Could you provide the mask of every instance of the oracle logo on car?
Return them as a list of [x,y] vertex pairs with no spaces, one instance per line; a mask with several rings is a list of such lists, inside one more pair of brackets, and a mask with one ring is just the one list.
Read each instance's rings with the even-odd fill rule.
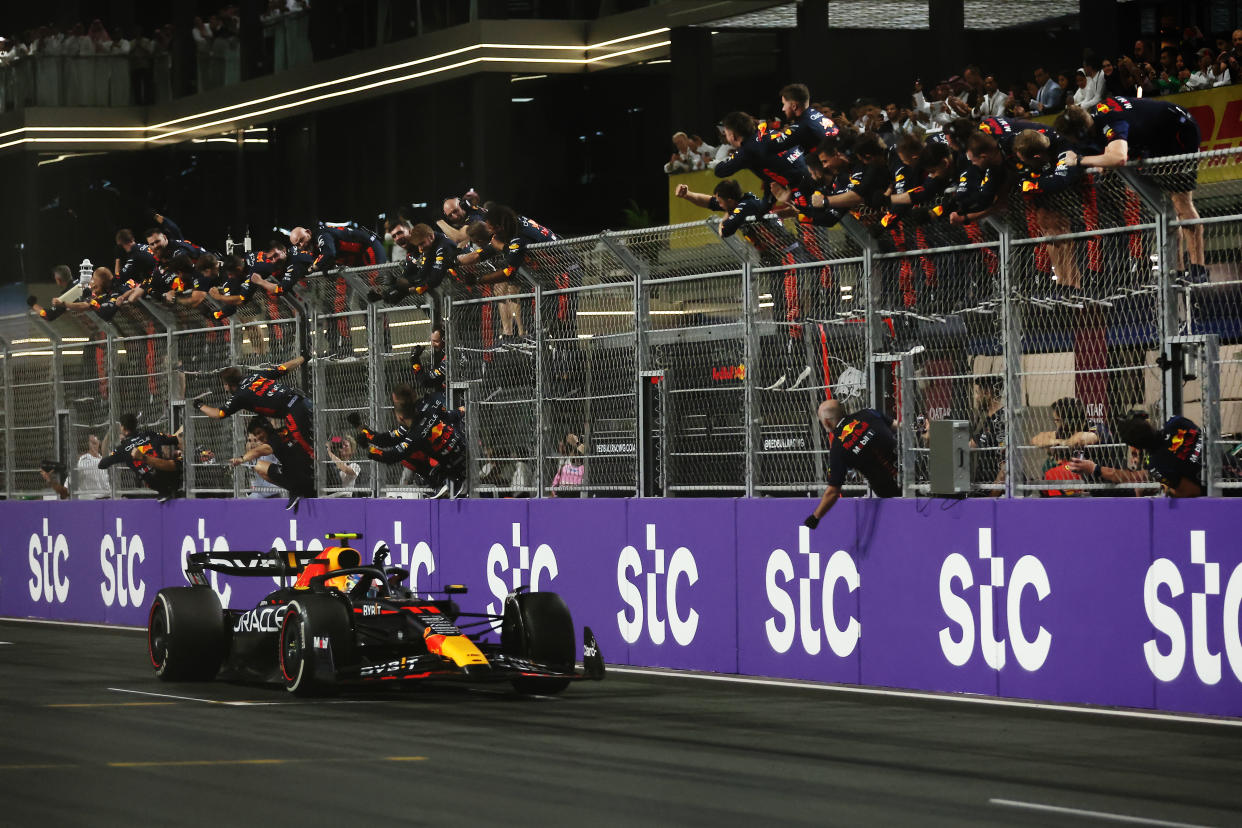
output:
[[[798,529],[798,553],[805,556],[806,574],[798,578],[796,595],[789,586],[796,576],[795,562],[787,551],[777,548],[769,555],[765,575],[766,592],[770,606],[776,614],[765,621],[764,626],[768,642],[774,651],[782,654],[789,651],[797,637],[806,655],[818,655],[826,638],[832,652],[839,657],[850,656],[857,648],[861,635],[860,621],[851,615],[842,627],[839,623],[834,600],[836,583],[842,580],[851,594],[860,588],[860,575],[853,558],[844,550],[835,551],[821,567],[821,554],[810,550],[810,528],[803,526]],[[818,597],[812,594],[812,581],[821,581]]]
[[[1161,652],[1160,642],[1155,637],[1143,643],[1143,653],[1151,674],[1160,681],[1169,682],[1178,678],[1183,670],[1187,655],[1186,631],[1183,616],[1173,607],[1161,600],[1160,588],[1167,587],[1170,599],[1181,596],[1186,589],[1179,565],[1169,558],[1157,558],[1149,567],[1145,576],[1143,598],[1147,616],[1156,631],[1168,639],[1168,652]],[[1206,532],[1193,529],[1190,533],[1190,564],[1202,568],[1203,590],[1190,593],[1191,660],[1198,680],[1207,685],[1217,685],[1222,679],[1222,652],[1212,652],[1208,640],[1210,626],[1216,617],[1214,610],[1209,618],[1209,596],[1221,595],[1221,564],[1207,560]],[[1228,577],[1220,610],[1223,631],[1224,657],[1237,680],[1242,683],[1242,633],[1239,612],[1242,607],[1242,564],[1238,564]]]
[[135,564],[145,562],[146,556],[142,538],[138,535],[128,536],[124,531],[122,518],[117,517],[115,521],[115,533],[103,537],[100,543],[100,566],[104,578],[99,587],[105,606],[110,607],[116,604],[122,607],[143,605],[145,596],[145,582],[135,574]]
[[[977,614],[966,594],[976,587],[969,560],[959,553],[951,553],[942,564],[939,580],[939,592],[942,609],[951,621],[960,628],[960,637],[955,637],[949,625],[940,629],[938,635],[943,654],[950,664],[961,668],[969,662],[975,650],[976,629],[984,663],[993,670],[1002,670],[1006,663],[1007,642],[1004,637],[994,638],[996,592],[1006,587],[1005,560],[992,554],[992,529],[981,527],[978,531],[978,554],[980,559],[988,562],[988,579],[978,585]],[[1041,624],[1033,640],[1024,639],[1021,616],[1023,592],[1033,588],[1038,602],[1044,601],[1051,592],[1048,575],[1042,563],[1032,555],[1023,555],[1013,566],[1009,574],[1006,601],[1008,643],[1019,665],[1026,671],[1036,672],[1047,659],[1052,643],[1052,634]],[[954,582],[959,583],[962,594],[954,591]]]
[[[634,546],[626,546],[620,551],[617,564],[617,585],[619,595],[630,610],[616,613],[621,637],[629,644],[637,643],[645,631],[652,644],[661,645],[666,641],[666,623],[676,644],[687,646],[693,642],[699,623],[699,613],[693,608],[683,615],[679,608],[678,583],[684,581],[688,588],[700,579],[694,555],[686,546],[680,546],[666,557],[665,550],[656,545],[656,524],[647,523],[646,528],[646,551],[652,555],[651,570],[645,573],[645,614],[644,609],[644,592],[630,578],[644,575],[643,557]],[[665,608],[665,618],[660,617],[661,602]],[[664,601],[659,599],[662,590]]]
[[[496,601],[487,605],[486,612],[498,616],[503,610],[503,601],[509,592],[525,584],[532,591],[539,591],[544,584],[555,580],[558,574],[558,564],[553,550],[548,544],[538,544],[532,556],[530,545],[522,543],[522,525],[515,521],[512,525],[512,548],[513,558],[502,543],[497,542],[490,547],[486,564],[489,587]],[[499,632],[501,624],[496,620],[491,626]],[[504,579],[505,574],[509,574],[509,580]]]
[[29,539],[28,550],[28,559],[32,576],[27,584],[32,602],[64,603],[69,596],[70,582],[67,575],[62,578],[60,568],[62,563],[67,564],[70,556],[69,544],[65,535],[51,532],[48,518],[43,518],[42,523],[42,535],[32,534]]
[[[204,518],[197,518],[196,535],[185,535],[182,540],[180,550],[180,564],[184,573],[188,555],[197,551],[214,554],[230,552],[230,548],[227,539],[222,536],[210,537],[206,529],[206,522]],[[227,583],[221,586],[218,572],[209,572],[209,579],[212,589],[216,592],[220,599],[222,607],[228,608],[233,588]],[[190,579],[186,578],[188,584]]]

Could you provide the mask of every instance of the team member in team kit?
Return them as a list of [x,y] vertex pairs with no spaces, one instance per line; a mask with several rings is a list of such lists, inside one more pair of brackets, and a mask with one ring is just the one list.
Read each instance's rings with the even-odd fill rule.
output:
[[114,452],[99,461],[98,468],[103,471],[115,464],[124,463],[133,471],[143,485],[158,493],[160,502],[164,502],[178,495],[182,482],[182,473],[178,438],[151,430],[138,428],[136,414],[124,414],[119,422],[122,439]]
[[[1070,162],[1085,167],[1111,168],[1124,166],[1131,159],[1187,154],[1200,151],[1200,127],[1191,114],[1182,107],[1165,100],[1111,96],[1089,110],[1071,104],[1057,122],[1057,130],[1081,142],[1080,151]],[[1168,191],[1178,220],[1191,222],[1200,218],[1193,202],[1193,192],[1197,184],[1198,161],[1174,162],[1172,169],[1157,172],[1151,179],[1161,188]],[[1198,223],[1181,229],[1180,235],[1184,254],[1189,262],[1187,277],[1192,282],[1206,282],[1208,274],[1205,262],[1203,227]],[[1104,146],[1103,152],[1093,153],[1093,148]]]
[[[462,487],[468,475],[468,450],[460,415],[448,412],[438,404],[432,395],[418,400],[410,386],[400,386],[393,393],[394,411],[399,426],[395,430],[381,434],[362,427],[357,438],[359,445],[366,447],[370,457],[386,464],[402,463],[423,477],[433,486],[441,487],[434,497],[438,498],[448,494],[450,481]],[[357,427],[362,421],[352,414],[348,421]]]
[[301,498],[315,496],[313,460],[291,435],[287,426],[276,427],[266,416],[256,415],[248,424],[248,433],[254,435],[259,442],[240,457],[231,458],[230,463],[234,467],[273,454],[277,462],[259,460],[255,466],[255,472],[263,479],[288,491],[289,495],[286,509],[296,511]]
[[1136,412],[1118,426],[1117,432],[1122,441],[1140,451],[1143,468],[1135,470],[1106,467],[1086,458],[1070,460],[1067,465],[1070,470],[1090,481],[1120,484],[1154,481],[1160,483],[1168,496],[1177,498],[1198,497],[1204,494],[1202,461],[1206,445],[1202,431],[1197,424],[1183,416],[1175,416],[1169,419],[1160,431],[1153,426],[1146,412]]
[[820,405],[818,415],[821,423],[830,436],[829,479],[826,491],[812,514],[803,523],[813,530],[838,500],[848,469],[854,469],[866,479],[877,496],[886,498],[900,496],[901,492],[897,479],[897,442],[889,420],[877,411],[868,409],[848,416],[842,404],[836,400],[828,400]]
[[808,155],[816,149],[824,139],[838,135],[839,131],[832,120],[815,108],[810,105],[810,93],[807,85],[796,83],[788,85],[781,89],[782,113],[786,121],[781,130],[769,134],[768,139],[778,146],[792,145],[800,147],[804,155]]
[[731,236],[751,217],[760,218],[768,212],[768,208],[759,198],[748,192],[743,193],[736,179],[727,179],[717,184],[712,195],[690,191],[687,185],[679,184],[675,191],[676,197],[684,199],[697,206],[713,211],[727,213],[717,229],[722,239]]
[[313,421],[313,408],[309,397],[302,391],[276,381],[306,361],[301,355],[271,370],[243,373],[239,367],[232,366],[222,371],[220,376],[230,396],[222,408],[217,408],[198,402],[197,407],[202,414],[211,418],[224,418],[244,409],[263,415],[282,419],[291,439],[306,452],[309,457],[314,458]]
[[735,149],[730,157],[716,164],[714,171],[717,178],[728,178],[743,169],[749,169],[762,179],[777,184],[786,189],[790,189],[805,179],[808,173],[803,149],[791,141],[787,146],[775,141],[764,140],[753,117],[743,112],[731,112],[722,119],[726,142]]

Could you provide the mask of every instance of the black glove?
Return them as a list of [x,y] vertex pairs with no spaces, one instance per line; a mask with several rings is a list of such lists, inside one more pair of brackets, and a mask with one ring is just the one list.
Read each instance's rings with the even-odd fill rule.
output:
[[819,523],[819,519],[813,515],[809,515],[806,519],[802,524],[810,529],[816,529]]
[[361,449],[365,449],[370,446],[371,441],[367,431],[364,430],[357,433],[355,439],[357,444]]
[[309,364],[312,360],[312,355],[309,349],[305,347],[302,347],[299,352],[300,357],[303,359],[304,363]]
[[362,419],[358,412],[354,411],[349,413],[346,419],[348,424],[355,428],[360,428],[362,424]]

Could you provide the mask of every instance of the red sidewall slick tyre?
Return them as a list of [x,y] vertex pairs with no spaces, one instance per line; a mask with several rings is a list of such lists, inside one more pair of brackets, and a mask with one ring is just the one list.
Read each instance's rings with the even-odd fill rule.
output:
[[164,681],[207,681],[215,677],[223,660],[227,643],[223,609],[215,592],[205,587],[179,587],[160,590],[153,601],[148,618],[148,655],[155,674]]
[[353,665],[355,648],[354,634],[348,613],[339,601],[328,596],[308,595],[290,602],[280,628],[278,661],[283,681],[288,691],[301,696],[322,695],[336,692],[339,673]]

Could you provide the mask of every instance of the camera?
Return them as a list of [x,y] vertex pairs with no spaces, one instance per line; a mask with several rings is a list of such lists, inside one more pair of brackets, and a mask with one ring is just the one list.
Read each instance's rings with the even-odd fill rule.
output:
[[43,459],[40,464],[40,469],[45,472],[54,475],[58,481],[63,483],[66,479],[68,474],[65,464],[57,460],[51,459]]

